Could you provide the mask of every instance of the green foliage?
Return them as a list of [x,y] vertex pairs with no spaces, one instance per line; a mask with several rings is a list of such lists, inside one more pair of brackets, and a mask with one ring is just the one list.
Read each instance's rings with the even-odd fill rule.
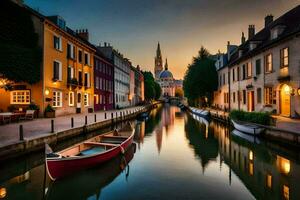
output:
[[236,120],[248,122],[260,124],[265,125],[270,125],[271,120],[271,116],[270,113],[266,112],[248,112],[236,110],[232,110],[230,113],[229,117],[234,120]]
[[215,67],[215,61],[209,58],[209,54],[207,50],[202,46],[198,53],[198,56],[193,58],[193,62],[189,65],[184,77],[183,86],[184,93],[188,100],[190,104],[196,104],[198,100],[204,106],[206,103],[205,99],[207,99],[209,105],[212,100],[213,93],[217,88],[218,81],[216,68]]
[[150,100],[156,99],[157,101],[161,95],[161,90],[160,85],[156,82],[155,81],[153,76],[151,72],[145,71],[143,72],[142,72],[144,76],[144,80],[145,92],[144,90],[145,99],[149,101]]
[[33,103],[31,103],[28,107],[29,110],[39,110],[39,106]]
[[0,73],[4,75],[7,78],[16,82],[23,81],[27,82],[31,84],[35,83],[39,81],[41,77],[40,72],[42,56],[41,48],[38,47],[38,34],[35,33],[34,26],[31,17],[30,13],[25,9],[7,0],[2,0],[0,3],[0,25],[1,29],[0,34]]
[[54,112],[55,110],[49,103],[45,109],[45,112]]

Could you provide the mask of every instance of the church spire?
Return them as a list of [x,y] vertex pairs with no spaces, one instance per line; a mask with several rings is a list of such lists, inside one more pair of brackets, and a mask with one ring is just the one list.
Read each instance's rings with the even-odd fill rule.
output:
[[155,71],[155,79],[158,80],[159,78],[160,72],[163,71],[162,56],[160,47],[160,43],[158,42],[156,53],[155,62],[154,73]]
[[159,58],[161,57],[161,53],[160,44],[158,41],[157,51],[156,52],[156,57]]
[[165,70],[168,70],[168,62],[166,57]]

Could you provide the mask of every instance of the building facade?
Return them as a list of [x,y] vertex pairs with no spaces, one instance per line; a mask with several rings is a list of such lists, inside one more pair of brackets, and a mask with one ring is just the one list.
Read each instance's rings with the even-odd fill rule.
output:
[[115,108],[122,108],[130,106],[129,96],[130,88],[130,70],[131,62],[120,53],[107,43],[104,43],[104,46],[98,46],[98,50],[102,52],[104,56],[112,60],[113,61],[114,69],[114,102]]
[[[223,74],[228,74],[228,81],[220,87],[220,82],[219,87],[221,93],[229,93],[228,101],[230,109],[238,109],[248,111],[268,111],[282,116],[300,118],[300,77],[299,64],[300,60],[299,49],[300,40],[297,36],[300,31],[299,27],[300,23],[299,19],[300,15],[300,6],[298,6],[273,21],[273,16],[270,15],[265,18],[265,27],[257,33],[255,33],[255,25],[250,25],[248,29],[248,41],[242,39],[242,43],[231,56],[229,62],[223,69],[218,71],[219,77]],[[228,87],[228,92],[224,89]],[[224,106],[226,105],[219,101]]]
[[112,62],[103,56],[103,55],[98,49],[97,51],[94,58],[94,80],[95,84],[94,88],[94,109],[95,111],[104,110],[109,110],[114,108],[113,99],[114,91],[114,68]]
[[18,8],[25,12],[29,13],[32,19],[33,25],[38,36],[40,45],[42,50],[42,58],[40,80],[38,83],[31,85],[24,83],[12,83],[13,87],[9,90],[5,91],[1,91],[1,109],[6,110],[8,106],[14,106],[17,110],[27,109],[30,104],[35,104],[39,109],[39,114],[43,115],[45,108],[49,105],[55,109],[56,116],[75,113],[92,111],[94,102],[93,101],[94,86],[93,81],[93,56],[96,48],[88,42],[88,30],[75,32],[66,26],[64,19],[58,16],[47,17],[19,2]]

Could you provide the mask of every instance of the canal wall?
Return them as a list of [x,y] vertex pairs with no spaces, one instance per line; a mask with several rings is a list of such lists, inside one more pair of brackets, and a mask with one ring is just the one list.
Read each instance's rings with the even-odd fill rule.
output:
[[[280,129],[272,126],[266,126],[258,124],[255,124],[260,127],[265,128],[265,130],[260,136],[265,139],[265,140],[279,143],[285,145],[292,145],[296,147],[300,147],[300,132],[297,132]],[[219,112],[214,110],[210,110],[210,116],[212,119],[228,125],[232,126],[232,124],[230,118],[228,114],[222,111]],[[192,113],[193,113],[189,106],[188,111]]]
[[155,106],[161,102],[157,102],[146,106],[140,109],[133,112],[128,112],[124,111],[118,116],[114,118],[102,121],[84,125],[85,126],[65,130],[47,134],[43,136],[35,138],[26,139],[6,146],[0,147],[0,161],[6,160],[6,159],[18,157],[32,152],[41,150],[45,148],[45,143],[50,144],[57,144],[69,139],[82,135],[86,134],[109,127],[111,127],[123,122],[134,119],[141,113],[146,111],[150,111],[152,108],[157,107]]

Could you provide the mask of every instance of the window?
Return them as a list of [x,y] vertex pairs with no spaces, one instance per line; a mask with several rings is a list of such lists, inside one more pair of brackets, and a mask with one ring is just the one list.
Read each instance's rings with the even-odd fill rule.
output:
[[225,85],[225,74],[223,74],[223,85]]
[[74,106],[74,92],[69,92],[69,106]]
[[252,63],[250,62],[246,64],[247,66],[247,76],[248,78],[252,77]]
[[86,87],[90,87],[91,86],[90,83],[90,74],[86,72],[85,74],[84,85]]
[[53,38],[54,44],[54,48],[58,50],[62,51],[62,42],[61,37],[55,36],[55,34]]
[[221,88],[222,82],[222,75],[220,75],[219,80],[219,85]]
[[95,84],[96,89],[99,89],[99,77],[96,77]]
[[60,91],[54,91],[53,94],[53,107],[62,107],[62,92]]
[[261,59],[257,59],[256,62],[256,75],[262,74],[261,73]]
[[289,63],[289,52],[288,48],[283,48],[285,49],[281,49],[280,52],[280,66],[281,68],[288,67]]
[[90,94],[86,93],[84,95],[84,106],[89,106],[89,95]]
[[257,88],[257,103],[261,103],[262,99],[261,101],[262,97],[262,92],[261,88]]
[[57,61],[54,61],[53,64],[53,80],[60,80],[61,82],[62,78],[62,66],[61,62]]
[[83,84],[82,75],[82,71],[78,71],[78,83],[81,87]]
[[235,103],[236,98],[235,93],[234,91],[233,93],[233,102]]
[[237,80],[240,81],[240,67],[237,67]]
[[266,183],[268,184],[266,184],[268,188],[270,188],[271,190],[272,186],[272,175],[271,174],[267,174]]
[[233,67],[232,71],[233,83],[235,80],[235,69]]
[[74,68],[70,66],[68,68],[68,73],[67,71],[68,75],[68,81],[74,78]]
[[85,52],[84,55],[84,61],[85,65],[90,65],[90,54]]
[[69,43],[67,45],[67,58],[75,59],[75,46],[73,44]]
[[246,104],[246,90],[243,90],[243,104]]
[[97,104],[98,106],[99,102],[99,95],[97,93],[95,96],[94,94],[95,100],[95,104]]
[[30,104],[30,90],[15,90],[11,92],[10,93],[11,97],[10,99],[10,103],[13,104]]
[[272,59],[272,54],[268,54],[265,58],[265,72],[272,72],[273,68]]
[[267,105],[271,105],[272,103],[272,91],[273,93],[272,87],[266,87],[265,90],[265,96],[264,94],[265,98],[265,104]]
[[82,50],[80,48],[78,51],[78,60],[81,64],[82,62]]
[[242,79],[245,80],[246,78],[246,67],[245,63],[242,67]]

